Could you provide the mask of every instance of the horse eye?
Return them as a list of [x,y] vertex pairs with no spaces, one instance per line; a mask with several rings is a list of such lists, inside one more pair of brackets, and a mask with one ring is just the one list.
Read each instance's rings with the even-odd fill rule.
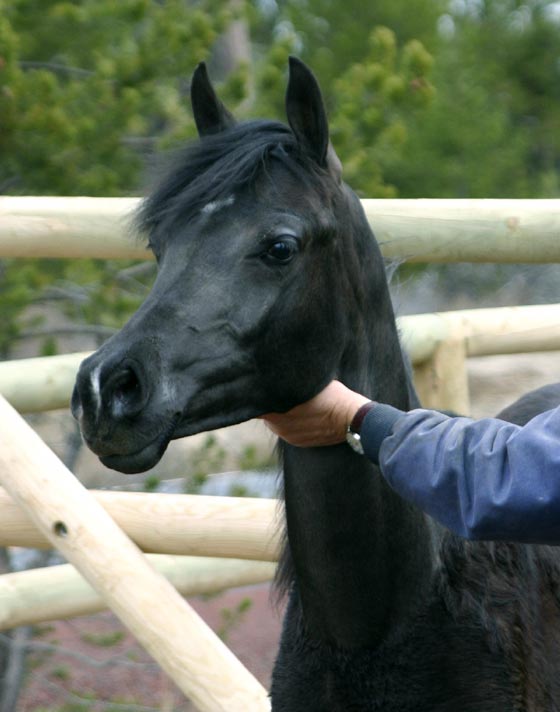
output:
[[293,240],[278,240],[269,247],[266,253],[266,257],[278,263],[286,263],[290,261],[297,251],[297,243]]

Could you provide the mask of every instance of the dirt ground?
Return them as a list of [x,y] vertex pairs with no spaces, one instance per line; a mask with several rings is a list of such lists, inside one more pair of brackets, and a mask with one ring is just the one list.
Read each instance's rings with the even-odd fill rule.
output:
[[[17,712],[92,710],[96,712],[146,712],[151,709],[188,711],[192,709],[182,696],[110,613],[41,626],[35,632],[26,683]],[[232,590],[206,600],[200,597],[191,600],[192,605],[215,630],[220,632],[233,651],[267,688],[278,642],[281,624],[281,611],[274,609],[270,602],[268,585]],[[560,380],[560,352],[517,356],[476,358],[469,361],[469,379],[472,402],[472,414],[476,417],[492,415],[527,391],[546,383]],[[239,428],[221,435],[225,446],[240,442]],[[257,431],[250,425],[251,438],[270,438],[261,431]]]
[[[18,712],[29,712],[63,710],[67,712],[82,709],[94,712],[156,710],[190,712],[195,710],[165,674],[157,666],[112,614],[107,612],[70,621],[61,621],[39,627],[34,638],[34,647],[30,657],[27,684],[18,706]],[[207,600],[201,597],[188,599],[192,606],[225,641],[233,652],[267,689],[280,633],[281,611],[271,604],[268,585],[259,585],[229,591]]]

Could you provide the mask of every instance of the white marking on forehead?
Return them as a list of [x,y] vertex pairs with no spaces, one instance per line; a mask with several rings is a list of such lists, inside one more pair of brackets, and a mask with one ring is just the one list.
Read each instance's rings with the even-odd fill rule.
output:
[[97,366],[91,373],[90,379],[91,385],[91,389],[95,405],[96,414],[100,409],[101,404],[100,383],[100,378],[99,380],[101,366]]
[[214,213],[228,206],[232,205],[235,201],[235,197],[233,195],[221,200],[213,201],[206,204],[201,210],[202,213],[209,215]]

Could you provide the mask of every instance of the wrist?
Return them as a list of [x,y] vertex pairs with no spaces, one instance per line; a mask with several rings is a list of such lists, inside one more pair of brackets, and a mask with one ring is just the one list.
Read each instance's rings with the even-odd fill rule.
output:
[[358,408],[353,410],[353,414],[347,424],[346,433],[346,442],[353,450],[359,454],[363,455],[364,453],[363,447],[361,441],[361,430],[362,422],[375,405],[373,401],[368,400],[364,398]]
[[349,430],[359,435],[361,432],[361,427],[364,420],[366,416],[376,404],[374,401],[368,401],[363,403],[354,414],[348,426]]
[[363,407],[373,402],[364,396],[357,394],[353,394],[353,397],[348,401],[346,411],[344,427],[346,431],[352,426],[356,417]]

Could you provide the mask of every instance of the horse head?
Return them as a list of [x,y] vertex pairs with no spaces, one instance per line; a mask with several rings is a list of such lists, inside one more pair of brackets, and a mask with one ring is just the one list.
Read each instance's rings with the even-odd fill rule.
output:
[[72,412],[79,421],[85,441],[107,466],[128,473],[144,471],[158,462],[171,439],[248,420],[266,412],[285,410],[317,393],[336,374],[352,332],[343,301],[353,289],[351,273],[359,270],[359,257],[349,265],[345,234],[360,204],[340,180],[340,164],[330,145],[327,120],[320,89],[309,68],[292,57],[286,97],[287,126],[274,120],[237,123],[215,94],[203,64],[196,69],[191,84],[191,101],[200,139],[185,149],[156,189],[143,203],[137,220],[158,262],[158,274],[149,296],[124,327],[81,365],[72,397]]

